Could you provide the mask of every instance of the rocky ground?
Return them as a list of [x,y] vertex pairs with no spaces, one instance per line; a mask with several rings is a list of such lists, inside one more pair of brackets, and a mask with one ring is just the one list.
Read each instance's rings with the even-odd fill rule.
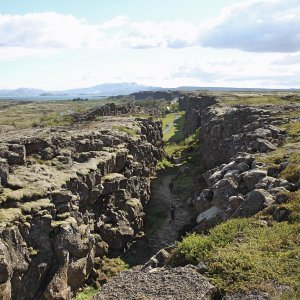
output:
[[173,300],[183,300],[187,299],[200,300],[204,300],[217,299],[217,289],[214,287],[201,275],[192,267],[181,267],[169,269],[155,269],[149,272],[137,271],[124,272],[112,279],[111,283],[104,286],[100,294],[92,298],[95,300],[111,300],[116,299],[133,300],[163,300],[168,299]]
[[101,121],[77,122],[72,127],[40,128],[20,130],[2,134],[0,148],[0,271],[0,299],[70,299],[72,292],[77,290],[88,278],[90,283],[97,282],[98,273],[94,268],[95,261],[108,253],[116,255],[124,250],[130,241],[138,234],[143,227],[144,208],[150,197],[150,178],[156,164],[163,157],[161,123],[143,119],[137,119],[121,115],[128,112],[126,108],[111,111],[115,117],[102,117]]

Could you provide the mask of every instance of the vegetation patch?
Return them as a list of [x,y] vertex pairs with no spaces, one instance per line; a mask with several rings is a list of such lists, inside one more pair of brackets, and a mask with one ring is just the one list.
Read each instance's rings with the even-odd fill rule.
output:
[[286,129],[286,130],[290,137],[289,140],[291,142],[296,142],[300,141],[300,122],[290,122],[282,126],[284,127],[282,128]]
[[290,182],[297,184],[300,180],[300,165],[295,163],[290,163],[292,164],[288,164],[285,168],[280,174],[280,177],[289,181]]
[[169,142],[173,143],[178,142],[184,139],[183,129],[185,118],[184,113],[185,112],[181,111],[177,113],[172,113],[165,115],[162,119],[163,128],[164,136],[163,138],[165,142]]
[[[285,202],[282,206],[288,209],[291,213],[290,217],[290,221],[296,223],[300,223],[300,190],[290,193],[287,194],[289,199],[286,204]],[[300,270],[299,271],[300,273]]]
[[130,136],[137,136],[136,130],[135,129],[120,125],[121,126],[113,126],[114,131],[115,130],[119,130],[117,131],[123,132],[129,135]]
[[0,227],[5,226],[5,224],[7,224],[12,222],[15,220],[16,220],[22,216],[21,209],[19,208],[9,208],[5,209],[0,209]]
[[169,168],[173,168],[174,166],[174,164],[169,161],[169,160],[165,158],[166,159],[164,159],[161,161],[159,161],[156,167],[157,170],[165,170]]
[[86,286],[88,287],[85,287],[82,291],[78,293],[74,299],[77,300],[91,300],[94,295],[98,292],[97,289],[94,288],[90,286]]
[[100,270],[109,278],[116,275],[120,272],[128,269],[128,265],[119,257],[115,258],[112,258],[104,257],[102,261],[101,260],[101,265]]
[[282,97],[281,95],[277,95],[276,93],[271,93],[273,94],[259,94],[255,95],[255,94],[248,96],[250,95],[231,95],[228,97],[223,97],[222,103],[223,102],[228,105],[249,105],[253,106],[266,105],[287,105],[291,103],[299,103],[299,98]]
[[184,238],[172,255],[170,262],[172,266],[180,265],[189,263],[196,264],[203,262],[207,264],[208,270],[205,275],[214,284],[227,291],[233,291],[257,288],[263,289],[261,285],[271,283],[277,285],[289,286],[297,291],[298,287],[300,266],[299,254],[300,256],[300,225],[297,223],[293,224],[289,224],[285,222],[279,223],[273,223],[272,226],[268,226],[255,219],[250,218],[248,219],[236,219],[230,220],[213,228],[208,235],[202,235],[192,234]]

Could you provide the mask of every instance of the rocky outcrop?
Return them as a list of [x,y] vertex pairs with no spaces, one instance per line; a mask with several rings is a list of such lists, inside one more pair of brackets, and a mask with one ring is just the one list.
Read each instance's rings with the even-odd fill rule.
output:
[[95,261],[107,253],[117,254],[126,249],[143,227],[143,210],[149,199],[150,193],[150,177],[158,160],[163,157],[161,123],[142,119],[110,117],[103,117],[103,121],[78,124],[72,128],[38,128],[25,130],[9,135],[2,134],[0,149],[0,176],[1,180],[0,205],[0,299],[70,299],[71,295],[87,280],[93,285]]
[[186,123],[185,121],[184,129],[185,135],[189,135],[195,132],[195,130],[201,126],[201,118],[202,112],[205,108],[215,104],[216,102],[216,97],[203,95],[196,96],[192,96],[186,95],[187,96],[180,97],[179,100],[179,105],[180,109],[185,111],[185,117]]
[[272,151],[282,144],[285,137],[285,131],[275,126],[285,121],[276,117],[278,110],[255,107],[239,107],[223,106],[219,105],[204,109],[201,113],[201,129],[199,138],[201,145],[201,165],[203,168],[210,169],[220,164],[229,162],[231,158],[235,156],[240,152],[246,152],[251,153]]
[[177,96],[177,92],[156,91],[155,91],[141,91],[139,92],[130,94],[130,96],[134,96],[135,100],[142,100],[149,99],[162,100],[160,99],[168,100],[172,100]]
[[121,115],[138,112],[137,107],[129,103],[130,104],[117,105],[114,103],[108,103],[106,104],[101,106],[80,114],[80,113],[72,115],[75,122],[86,121],[90,121],[96,119],[96,117],[109,116],[114,116]]
[[[258,212],[275,203],[277,198],[281,199],[280,193],[287,193],[291,191],[295,191],[297,187],[286,180],[270,176],[266,170],[264,170],[262,165],[257,163],[252,155],[244,153],[239,155],[233,160],[227,164],[221,165],[202,174],[207,184],[208,188],[203,190],[199,195],[191,201],[200,214],[197,219],[197,224],[196,231],[200,232],[204,232],[221,222],[231,218],[254,216]],[[275,211],[273,218],[277,220],[285,220],[290,212],[284,211]]]
[[[275,204],[275,200],[281,198],[281,194],[297,190],[297,186],[291,182],[278,178],[278,173],[266,168],[262,163],[258,163],[255,159],[255,154],[273,151],[282,145],[286,135],[285,131],[277,126],[288,121],[278,116],[281,107],[229,106],[219,103],[213,105],[203,102],[202,96],[193,98],[186,97],[181,99],[180,105],[186,112],[188,131],[200,127],[199,141],[201,145],[199,151],[201,176],[208,187],[190,201],[198,211],[196,231],[205,232],[219,223],[231,218],[246,217],[253,216],[267,207]],[[287,219],[290,211],[274,208],[273,219],[282,221]],[[286,106],[283,110],[294,110],[295,106]],[[282,164],[281,171],[286,167]]]

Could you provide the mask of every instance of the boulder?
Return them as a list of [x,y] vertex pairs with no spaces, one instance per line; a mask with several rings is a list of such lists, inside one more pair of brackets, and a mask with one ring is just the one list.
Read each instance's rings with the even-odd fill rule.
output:
[[14,144],[9,144],[8,147],[9,149],[8,156],[7,158],[10,165],[21,164],[25,164],[26,158],[26,149],[24,145]]
[[219,214],[223,212],[220,208],[216,206],[213,206],[204,212],[198,215],[197,220],[196,219],[197,224],[200,224],[201,222],[210,220],[214,218]]
[[252,191],[255,187],[255,185],[265,177],[267,176],[267,172],[263,170],[256,169],[252,169],[252,170],[245,172],[241,174],[242,178],[242,179],[245,183],[245,185],[248,190],[248,191]]
[[217,206],[222,207],[226,206],[228,201],[229,197],[236,195],[238,195],[237,184],[237,183],[234,179],[230,178],[219,180],[212,188],[214,194],[213,195],[212,204]]
[[238,196],[231,196],[229,199],[227,208],[226,212],[227,211],[232,213],[233,212],[244,202],[244,198],[240,195]]
[[288,221],[289,216],[291,212],[286,208],[284,207],[277,207],[274,212],[273,215],[273,219],[278,222]]
[[192,200],[192,202],[195,207],[197,211],[201,212],[207,209],[211,206],[211,201],[213,196],[213,192],[211,190],[207,189],[206,189],[201,192],[201,193],[198,197]]
[[261,153],[272,151],[277,149],[277,147],[269,141],[265,139],[258,138],[257,140],[252,143],[252,147],[255,152],[263,152]]
[[273,198],[271,194],[266,191],[262,189],[257,189],[250,192],[245,199],[245,200],[237,209],[234,214],[234,217],[247,217],[255,215],[255,214],[263,209],[273,203]]
[[8,163],[6,159],[0,158],[0,185],[1,183],[4,187],[7,183],[9,172],[9,167]]
[[237,164],[236,169],[240,171],[240,173],[242,173],[248,171],[250,169],[249,165],[245,162],[241,162]]

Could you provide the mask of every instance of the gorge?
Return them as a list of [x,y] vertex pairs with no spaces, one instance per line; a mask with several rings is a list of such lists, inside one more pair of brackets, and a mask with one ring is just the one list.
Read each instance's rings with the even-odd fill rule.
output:
[[[240,222],[240,231],[222,245],[215,242],[210,251],[235,243],[237,247],[243,247],[243,228],[277,228],[282,223],[292,235],[288,247],[277,250],[284,255],[289,255],[291,274],[284,273],[280,278],[268,273],[265,278],[256,280],[283,292],[293,290],[297,266],[294,262],[300,243],[292,238],[299,230],[298,213],[299,191],[299,97],[279,96],[275,104],[262,96],[259,105],[253,102],[256,96],[218,95],[194,92],[176,92],[155,100],[159,104],[157,110],[146,106],[139,92],[137,102],[106,105],[73,115],[71,124],[66,126],[36,127],[13,130],[5,130],[1,133],[0,156],[0,299],[71,299],[84,284],[99,288],[104,274],[97,268],[106,256],[112,257],[125,256],[125,260],[143,254],[131,265],[138,265],[109,280],[93,299],[222,299],[270,299],[269,289],[260,289],[256,281],[245,275],[242,288],[226,280],[231,272],[239,272],[217,264],[216,258],[204,253],[199,261],[197,255],[202,248],[192,255],[183,251],[185,239],[178,244],[173,244],[186,230],[209,236],[212,229],[228,222]],[[163,141],[163,126],[160,116],[168,113],[175,114],[180,111],[185,113],[167,126],[178,126],[174,133],[182,131],[181,141]],[[154,233],[147,234],[147,223],[156,209],[159,213]],[[169,207],[172,202],[177,204],[175,223],[170,220]],[[165,170],[157,171],[162,161],[170,163]],[[180,99],[178,105],[171,102],[175,97]],[[171,153],[169,149],[175,146],[179,148]],[[141,237],[143,229],[147,235]],[[153,111],[161,113],[153,116]]]

